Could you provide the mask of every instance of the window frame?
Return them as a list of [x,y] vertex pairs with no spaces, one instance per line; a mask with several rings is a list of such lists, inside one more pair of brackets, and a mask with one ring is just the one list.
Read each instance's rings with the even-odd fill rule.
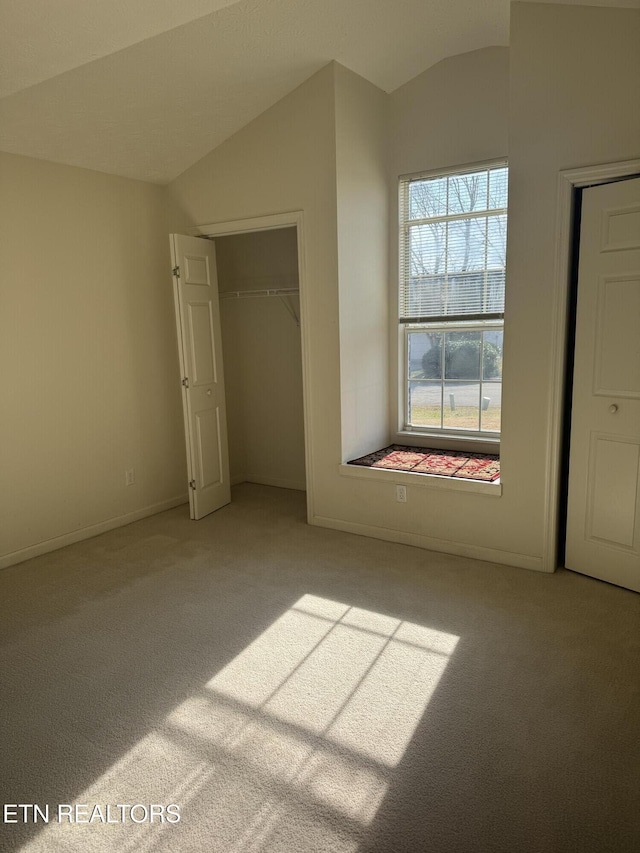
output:
[[[434,331],[481,331],[485,329],[504,330],[504,312],[492,312],[485,315],[434,317],[422,317],[409,320],[401,319],[401,295],[404,284],[404,251],[406,230],[413,221],[406,218],[403,203],[406,186],[413,181],[455,176],[498,168],[509,168],[508,160],[505,156],[491,160],[408,174],[399,176],[397,191],[398,214],[397,227],[398,265],[398,280],[395,325],[397,332],[397,350],[400,361],[397,377],[398,381],[397,432],[398,438],[406,440],[410,436],[412,443],[424,445],[428,442],[432,446],[439,445],[445,449],[458,447],[469,449],[471,444],[477,451],[495,452],[499,449],[502,426],[500,431],[467,430],[453,427],[418,426],[410,424],[409,413],[410,406],[409,393],[410,384],[409,345],[409,332],[430,329]],[[492,215],[506,214],[508,234],[508,197],[507,208],[490,209]],[[482,376],[478,381],[482,389],[483,380]],[[447,379],[443,376],[440,381],[445,384]]]

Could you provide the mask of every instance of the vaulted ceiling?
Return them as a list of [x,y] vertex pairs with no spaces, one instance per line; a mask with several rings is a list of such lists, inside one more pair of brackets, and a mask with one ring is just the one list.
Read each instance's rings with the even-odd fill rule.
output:
[[[0,15],[0,150],[160,183],[170,181],[330,61],[335,59],[389,93],[443,58],[479,48],[508,43],[509,0],[179,0],[2,0]],[[587,0],[587,4],[637,6],[640,0]]]

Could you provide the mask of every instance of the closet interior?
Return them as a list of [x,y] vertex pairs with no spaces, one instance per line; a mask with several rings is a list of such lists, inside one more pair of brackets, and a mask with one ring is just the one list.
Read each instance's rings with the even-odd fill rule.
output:
[[252,482],[305,491],[305,461],[297,235],[295,226],[219,237],[215,238],[226,394],[231,483]]

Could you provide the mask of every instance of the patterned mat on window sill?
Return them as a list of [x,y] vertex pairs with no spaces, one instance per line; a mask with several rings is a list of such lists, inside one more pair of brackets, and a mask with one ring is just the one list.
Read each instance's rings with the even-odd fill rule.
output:
[[453,451],[435,450],[394,444],[387,447],[348,462],[348,464],[353,465],[451,477],[491,482],[500,478],[500,461],[497,455],[468,453]]

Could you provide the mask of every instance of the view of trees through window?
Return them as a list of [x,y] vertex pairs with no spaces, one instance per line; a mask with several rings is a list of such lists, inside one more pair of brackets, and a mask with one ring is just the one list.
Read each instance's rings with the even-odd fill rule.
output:
[[401,182],[401,246],[402,268],[400,302],[400,319],[406,339],[406,424],[413,428],[498,433],[500,429],[503,335],[502,324],[504,305],[507,220],[507,166],[501,164],[483,169]]
[[495,328],[455,331],[407,330],[409,371],[408,393],[409,421],[413,426],[458,429],[487,432],[500,431],[502,376],[502,329]]

